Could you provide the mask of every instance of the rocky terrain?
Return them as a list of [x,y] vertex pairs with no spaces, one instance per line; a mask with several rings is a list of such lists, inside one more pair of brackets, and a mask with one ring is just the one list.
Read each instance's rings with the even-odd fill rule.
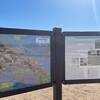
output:
[[[37,62],[35,58],[32,57],[25,54],[25,51],[20,48],[12,48],[11,46],[5,45],[0,45],[0,82],[7,82],[17,80],[23,83],[28,84],[39,84],[48,82],[48,75],[47,73],[39,63],[40,62]],[[27,82],[30,81],[32,82]],[[8,72],[8,76],[7,74]],[[34,75],[34,79],[33,77]]]

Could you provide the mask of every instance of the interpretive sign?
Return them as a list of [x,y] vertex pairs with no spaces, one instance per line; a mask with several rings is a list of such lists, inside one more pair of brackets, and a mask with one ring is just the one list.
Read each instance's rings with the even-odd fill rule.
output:
[[100,81],[100,33],[98,32],[64,32],[62,33],[60,28],[54,28],[53,31],[46,31],[34,30],[20,29],[0,28],[0,97],[2,97],[14,95],[22,93],[24,93],[38,89],[42,89],[43,88],[53,86],[54,100],[61,100],[62,96],[62,83],[66,84],[70,84],[91,83],[99,83]]
[[[90,82],[88,81],[93,82],[98,81],[99,78],[100,80],[100,39],[99,32],[97,35],[97,33],[95,34],[87,32],[89,33],[81,33],[83,32],[77,33],[78,32],[74,33],[74,32],[72,33],[67,34],[69,35],[65,35],[65,80],[71,82],[71,79],[72,81],[73,79],[72,83],[76,82],[74,80],[79,80],[75,83],[79,82],[80,84],[80,82],[84,83],[84,82]],[[83,82],[81,81],[85,81]]]
[[[27,30],[25,34],[24,31],[26,30],[17,30],[17,31],[13,29],[0,29],[1,30],[0,33],[0,92],[1,98],[4,93],[9,95],[13,93],[13,91],[15,91],[15,95],[19,90],[22,92],[28,91],[44,87],[50,86],[51,80],[51,35],[46,32],[48,34],[42,34],[44,32],[40,32],[41,34],[38,34],[38,30],[37,32],[36,30],[34,35],[34,31],[29,31]],[[19,91],[18,93],[20,93]]]

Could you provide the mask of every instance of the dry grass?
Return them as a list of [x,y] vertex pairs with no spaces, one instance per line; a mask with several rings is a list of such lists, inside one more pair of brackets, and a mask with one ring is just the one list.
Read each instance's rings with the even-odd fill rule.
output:
[[[87,85],[69,85],[63,86],[63,100],[100,100],[100,84],[91,84]],[[47,88],[49,89],[44,89],[36,91],[35,91],[28,93],[18,95],[10,97],[0,99],[1,100],[53,100],[53,97],[52,88]]]

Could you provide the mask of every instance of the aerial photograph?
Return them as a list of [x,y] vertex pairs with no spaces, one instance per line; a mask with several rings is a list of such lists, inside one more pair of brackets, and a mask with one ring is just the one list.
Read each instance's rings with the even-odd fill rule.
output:
[[46,36],[22,35],[15,35],[9,34],[11,35],[4,34],[0,34],[0,92],[2,92],[19,89],[43,84],[48,83],[50,83],[50,38]]

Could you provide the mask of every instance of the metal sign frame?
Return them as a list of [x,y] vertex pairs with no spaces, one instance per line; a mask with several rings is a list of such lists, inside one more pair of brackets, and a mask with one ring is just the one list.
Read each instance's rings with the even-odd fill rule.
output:
[[51,71],[50,73],[51,73],[50,79],[51,77],[51,82],[50,83],[40,84],[42,85],[37,85],[30,87],[23,88],[14,90],[12,90],[0,93],[0,98],[10,96],[19,94],[29,92],[35,90],[42,89],[47,87],[51,87],[52,85],[52,68],[54,67],[54,63],[53,59],[54,61],[54,56],[55,56],[53,52],[54,52],[54,50],[53,41],[52,43],[53,39],[52,36],[53,38],[53,32],[51,31],[35,30],[23,29],[8,28],[0,28],[0,34],[10,34],[15,35],[13,34],[18,35],[33,35],[46,36],[50,36],[50,63],[51,69],[50,67]]
[[40,89],[43,89],[44,88],[53,86],[53,92],[54,94],[53,99],[56,100],[62,100],[62,83],[65,84],[76,84],[93,83],[100,83],[100,79],[84,79],[66,80],[65,77],[65,71],[66,73],[65,68],[65,36],[100,36],[100,32],[62,32],[61,28],[53,28],[53,31],[34,30],[24,29],[7,28],[0,28],[0,34],[7,34],[24,35],[33,35],[46,36],[50,36],[50,57],[51,55],[50,59],[51,63],[50,61],[51,67],[51,82],[49,83],[38,85],[37,85],[30,87],[23,88],[15,90],[8,91],[0,93],[0,98],[4,97],[11,96],[19,94],[28,92]]
[[[64,79],[63,84],[79,84],[92,83],[100,83],[100,79],[80,79],[70,80],[66,80],[65,77],[65,73],[66,73],[65,69],[65,65],[64,66],[63,70],[64,76],[63,75]],[[92,32],[88,31],[90,32],[63,32],[64,42],[64,51],[65,49],[65,36],[100,36],[100,32]],[[64,58],[63,56],[64,64],[65,64],[65,51],[64,52]]]

